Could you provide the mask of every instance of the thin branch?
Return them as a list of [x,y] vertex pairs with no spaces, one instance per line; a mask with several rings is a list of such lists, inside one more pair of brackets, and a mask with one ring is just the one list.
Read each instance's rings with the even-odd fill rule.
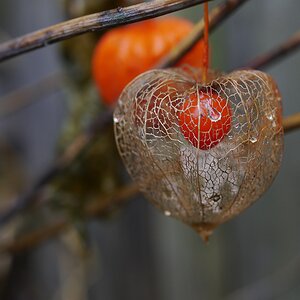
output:
[[[170,67],[176,64],[184,55],[188,53],[195,44],[203,37],[204,31],[204,21],[203,19],[195,25],[192,31],[188,36],[188,37],[183,40],[164,58],[159,62],[156,68],[165,68]],[[209,15],[209,26],[210,32],[214,30],[219,25],[230,16],[243,4],[249,0],[228,0],[223,3],[219,5],[212,9]]]
[[296,113],[294,114],[284,118],[283,121],[283,125],[284,131],[285,133],[289,133],[295,130],[300,128],[300,113]]
[[92,31],[108,29],[114,26],[131,23],[163,15],[212,0],[165,0],[163,1],[152,1],[123,8],[118,8],[73,19],[36,31],[12,40],[0,44],[0,62],[13,57],[63,40]]
[[299,48],[300,44],[300,31],[299,31],[283,43],[276,48],[265,54],[258,57],[248,64],[245,66],[248,68],[254,69],[258,69],[265,68],[279,60],[286,58],[288,55],[292,53]]
[[61,72],[56,72],[45,77],[32,84],[28,85],[1,97],[0,110],[0,118],[5,117],[22,109],[28,106],[37,99],[42,98],[42,96],[51,94],[57,91],[61,88],[64,83],[65,75]]
[[[45,241],[56,236],[68,228],[71,224],[71,222],[65,219],[61,219],[61,220],[34,231],[30,232],[23,236],[18,238],[14,241],[8,244],[0,246],[0,253],[7,252],[13,254],[24,251],[36,246]],[[108,213],[117,206],[119,207],[131,198],[137,195],[139,192],[137,185],[135,183],[131,183],[126,186],[120,189],[111,195],[107,197],[102,197],[102,199],[98,199],[91,202],[87,204],[84,208],[84,217],[87,218],[96,217],[104,215]]]
[[26,234],[14,240],[15,241],[0,246],[0,253],[7,253],[14,254],[25,251],[31,249],[36,246],[60,234],[70,226],[71,224],[64,220],[60,220],[51,224],[33,231]]

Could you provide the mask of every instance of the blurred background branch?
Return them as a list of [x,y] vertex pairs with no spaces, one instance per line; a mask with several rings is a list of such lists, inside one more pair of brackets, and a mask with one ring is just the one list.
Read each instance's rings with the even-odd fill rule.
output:
[[295,113],[295,114],[288,116],[284,118],[283,119],[283,126],[285,133],[288,133],[300,128],[300,113]]
[[300,44],[300,31],[296,33],[283,43],[277,47],[276,47],[269,52],[260,56],[256,58],[251,62],[246,65],[246,68],[259,69],[268,67],[271,64],[275,63],[279,60],[284,58],[288,55],[292,53],[299,48]]
[[56,92],[65,84],[66,78],[65,74],[61,72],[56,72],[42,78],[31,84],[18,89],[6,95],[1,97],[0,106],[0,118],[5,117],[17,112],[22,109],[30,105],[39,99],[43,99],[43,95],[49,95]]
[[[71,222],[65,219],[60,220],[22,236],[12,243],[6,245],[2,243],[0,246],[0,253],[4,252],[8,252],[12,254],[27,250],[55,236],[56,236],[71,225]],[[88,203],[84,208],[84,216],[87,218],[91,218],[100,217],[109,213],[115,206],[119,207],[125,203],[131,198],[139,193],[138,187],[135,183],[131,183],[115,191],[111,196],[102,197],[101,201],[97,199]]]

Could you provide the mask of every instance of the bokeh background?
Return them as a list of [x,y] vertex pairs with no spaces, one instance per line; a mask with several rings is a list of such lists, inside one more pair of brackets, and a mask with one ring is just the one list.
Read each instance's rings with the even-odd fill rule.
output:
[[[56,238],[52,238],[32,249],[13,255],[0,253],[0,300],[83,300],[106,299],[110,300],[155,299],[159,300],[206,299],[300,299],[300,203],[299,199],[300,185],[300,131],[286,135],[283,164],[274,184],[261,199],[241,215],[217,229],[206,246],[194,231],[178,221],[165,217],[141,197],[137,197],[121,208],[102,218],[84,221],[78,212],[85,201],[110,192],[129,180],[119,160],[112,138],[112,129],[110,126],[77,162],[75,167],[71,168],[49,187],[48,195],[51,203],[24,214],[0,229],[0,240],[2,244],[31,230],[41,227],[61,215],[67,215],[73,225]],[[94,33],[72,39],[68,41],[38,50],[0,64],[0,207],[3,212],[21,194],[27,191],[51,165],[62,150],[85,128],[95,112],[103,109],[90,75],[90,57],[93,46],[100,34]],[[216,69],[229,70],[243,66],[255,57],[271,49],[300,29],[300,2],[293,0],[250,0],[212,34],[212,64]],[[122,5],[128,5],[139,1],[73,0],[0,0],[0,42],[69,18]],[[300,52],[291,55],[265,70],[276,79],[283,97],[284,116],[300,111],[299,85],[300,73]],[[195,22],[201,17],[203,10],[199,7],[185,10],[175,14],[184,16]],[[32,103],[22,107],[11,103],[11,99],[18,99],[25,95]],[[26,95],[25,87],[36,87],[37,93]],[[222,1],[212,1],[211,8]],[[41,86],[46,77],[46,88]]]

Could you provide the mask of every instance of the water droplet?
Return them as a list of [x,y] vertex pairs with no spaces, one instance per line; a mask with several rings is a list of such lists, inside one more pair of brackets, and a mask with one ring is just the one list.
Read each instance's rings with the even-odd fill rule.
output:
[[167,211],[164,211],[165,216],[171,216],[171,212],[166,210]]
[[234,128],[238,129],[240,126],[240,124],[238,123],[234,125]]
[[222,116],[221,113],[216,110],[212,108],[210,109],[209,109],[208,113],[208,117],[209,117],[211,121],[216,122],[220,120]]
[[254,137],[250,137],[250,139],[249,139],[251,143],[256,143],[257,142],[257,138],[253,136]]
[[272,127],[276,127],[277,126],[275,121],[272,122]]
[[114,116],[113,120],[114,122],[115,123],[119,123],[119,118],[118,118]]
[[269,114],[268,116],[267,114],[267,119],[271,121],[274,119],[274,115],[273,114]]

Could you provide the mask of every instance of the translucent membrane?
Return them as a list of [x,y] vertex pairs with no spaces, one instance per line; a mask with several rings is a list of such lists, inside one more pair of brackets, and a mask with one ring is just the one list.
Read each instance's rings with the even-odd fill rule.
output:
[[[153,70],[140,75],[127,86],[121,95],[114,113],[115,134],[117,146],[129,173],[139,185],[141,190],[150,201],[167,215],[175,217],[192,226],[206,239],[215,227],[238,214],[258,199],[271,184],[279,169],[282,157],[283,143],[283,131],[281,121],[281,98],[276,85],[270,76],[259,71],[245,70],[223,75],[210,71],[205,85],[201,83],[202,77],[201,70],[189,69],[169,69],[167,70]],[[200,109],[203,105],[202,94],[213,95],[214,99],[221,99],[226,106],[231,115],[226,130],[222,127],[216,129],[222,133],[212,134],[206,125],[219,120],[223,112],[209,108],[207,116],[211,119],[211,123],[203,124],[204,120],[199,117],[199,124],[190,124],[182,129],[182,114],[187,114],[191,111],[182,111],[188,106],[184,104],[197,94],[199,98],[196,106]],[[196,146],[202,143],[206,143],[205,150]],[[200,129],[207,128],[206,136]],[[190,135],[185,132],[191,127]],[[193,141],[188,141],[193,133]],[[212,143],[209,138],[215,139]]]

